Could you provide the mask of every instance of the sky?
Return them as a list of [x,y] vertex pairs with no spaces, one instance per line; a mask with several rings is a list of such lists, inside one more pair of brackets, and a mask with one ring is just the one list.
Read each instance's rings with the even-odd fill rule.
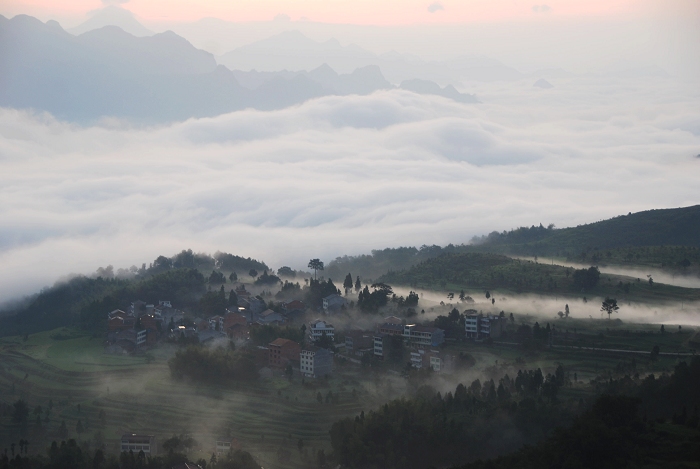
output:
[[[457,88],[476,94],[480,104],[462,104],[435,96],[421,96],[398,90],[376,92],[368,96],[329,96],[276,112],[246,111],[152,127],[142,127],[107,117],[94,126],[79,126],[36,111],[0,108],[0,302],[36,291],[68,273],[90,274],[100,267],[126,268],[186,249],[211,253],[220,250],[261,259],[274,267],[304,268],[309,258],[331,259],[387,247],[468,242],[472,236],[535,224],[573,226],[636,211],[699,204],[700,156],[700,2],[681,0],[558,1],[534,2],[496,0],[420,2],[416,1],[190,1],[130,0],[117,5],[133,12],[151,30],[174,29],[198,46],[222,52],[275,31],[301,29],[318,41],[337,36],[344,44],[357,43],[377,53],[394,49],[430,58],[483,53],[527,73],[546,67],[565,69],[547,76],[554,89],[533,88],[534,74],[512,82],[454,83]],[[23,13],[61,21],[66,28],[83,22],[90,11],[110,5],[96,1],[3,0],[0,13],[7,17]],[[196,21],[211,16],[228,21],[220,32]],[[628,72],[634,66],[661,66],[661,73]]]
[[7,11],[22,11],[29,14],[76,17],[109,4],[124,6],[146,21],[195,21],[202,18],[211,17],[240,22],[251,21],[267,21],[278,15],[285,15],[292,20],[304,20],[320,22],[383,25],[401,25],[421,23],[462,23],[486,21],[493,22],[530,17],[534,14],[565,16],[601,16],[623,14],[631,14],[639,3],[632,0],[591,0],[585,1],[563,0],[548,0],[542,4],[527,0],[398,0],[242,0],[233,2],[229,0],[210,0],[206,1],[184,0],[75,0],[60,2],[53,0],[5,0],[3,8]]

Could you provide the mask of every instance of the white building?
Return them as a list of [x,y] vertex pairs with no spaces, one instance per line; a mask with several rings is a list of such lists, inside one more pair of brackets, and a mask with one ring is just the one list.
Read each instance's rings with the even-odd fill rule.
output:
[[309,335],[312,341],[316,341],[320,339],[324,334],[332,340],[334,341],[335,333],[335,329],[332,324],[328,324],[324,321],[320,320],[316,320],[309,324]]
[[300,354],[300,372],[306,377],[318,378],[319,377],[324,377],[332,373],[333,358],[330,350],[318,347],[310,347],[310,348],[302,350]]
[[143,451],[146,456],[157,455],[157,448],[155,436],[151,435],[139,435],[131,433],[122,435],[121,442],[121,452],[127,452],[132,451],[137,455],[139,451]]
[[504,330],[506,321],[504,317],[490,315],[473,314],[465,316],[465,333],[467,338],[480,339],[500,337]]

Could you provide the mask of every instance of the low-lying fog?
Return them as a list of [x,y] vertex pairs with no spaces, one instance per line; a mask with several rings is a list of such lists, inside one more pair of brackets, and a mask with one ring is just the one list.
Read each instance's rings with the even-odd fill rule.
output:
[[539,223],[570,226],[646,209],[684,206],[697,203],[697,177],[700,163],[700,88],[683,87],[669,77],[607,77],[591,76],[551,79],[554,89],[533,88],[533,81],[473,85],[463,91],[476,93],[482,104],[471,105],[400,91],[379,92],[369,96],[325,97],[285,110],[270,112],[245,111],[156,128],[133,128],[127,123],[105,120],[101,126],[84,128],[13,110],[0,111],[0,301],[30,293],[70,272],[91,273],[100,265],[126,267],[189,248],[209,252],[220,250],[261,259],[272,265],[304,267],[312,256],[327,262],[337,256],[392,246],[467,242],[474,235]]

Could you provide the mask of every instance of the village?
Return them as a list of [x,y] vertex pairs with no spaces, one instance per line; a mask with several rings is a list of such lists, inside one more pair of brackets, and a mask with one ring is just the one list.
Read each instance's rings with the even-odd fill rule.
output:
[[[453,357],[444,350],[445,331],[439,327],[408,322],[406,318],[388,316],[377,321],[374,329],[352,328],[352,321],[340,330],[332,324],[333,317],[345,311],[348,305],[347,299],[336,293],[323,298],[322,307],[315,311],[298,299],[281,303],[280,312],[269,309],[262,298],[251,295],[243,284],[235,288],[238,306],[226,308],[225,314],[202,318],[191,318],[166,300],[151,305],[139,300],[132,302],[126,310],[115,310],[108,313],[108,332],[104,353],[117,354],[142,353],[162,340],[207,344],[229,341],[237,347],[251,347],[261,378],[277,373],[297,373],[306,378],[322,378],[332,373],[334,357],[360,364],[372,360],[384,361],[391,356],[392,348],[404,346],[410,357],[410,365],[416,369],[429,368],[436,372],[451,371]],[[484,315],[467,309],[464,319],[463,338],[482,340],[499,337],[505,328],[506,320],[503,316]],[[296,341],[280,337],[264,345],[250,345],[251,330],[262,326],[296,326],[303,332],[303,340]]]

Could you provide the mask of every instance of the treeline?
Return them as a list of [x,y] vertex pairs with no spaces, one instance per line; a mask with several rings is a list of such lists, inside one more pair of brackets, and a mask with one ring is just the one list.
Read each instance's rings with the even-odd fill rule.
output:
[[568,424],[579,409],[579,403],[561,402],[557,396],[560,388],[570,383],[562,367],[554,374],[544,376],[541,370],[520,371],[514,380],[506,375],[497,382],[490,380],[484,383],[476,380],[468,386],[460,384],[453,393],[442,396],[425,386],[418,389],[418,398],[391,401],[378,410],[334,423],[330,431],[333,456],[338,464],[350,468],[411,468],[444,467],[477,458],[493,456],[518,449],[522,445],[539,441],[555,427]]
[[101,448],[90,452],[73,440],[58,442],[54,441],[46,451],[46,455],[23,455],[21,451],[14,455],[8,455],[6,451],[0,454],[0,469],[169,469],[187,463],[199,465],[203,469],[262,469],[249,452],[238,450],[223,455],[217,459],[213,458],[208,462],[202,458],[195,462],[189,460],[186,454],[170,451],[162,456],[148,456],[142,451],[136,453],[132,451],[120,453],[118,457],[112,454],[106,454]]
[[348,256],[339,257],[330,262],[325,267],[325,275],[331,278],[343,278],[347,272],[352,272],[369,281],[377,279],[388,272],[406,269],[428,259],[451,253],[465,252],[470,250],[469,246],[450,244],[444,247],[434,245],[430,246],[424,245],[419,248],[411,247],[388,248],[381,250],[372,250],[370,255]]
[[600,273],[596,267],[576,270],[572,268],[515,259],[503,255],[487,253],[465,253],[446,255],[427,260],[406,270],[398,272],[391,272],[381,277],[380,281],[417,287],[439,288],[444,289],[452,287],[461,288],[482,288],[486,290],[500,288],[518,291],[565,291],[574,292],[589,291],[597,286],[600,278]]
[[178,350],[173,358],[167,362],[173,379],[182,380],[186,379],[191,381],[212,384],[221,384],[250,381],[257,379],[258,375],[253,356],[247,350],[235,351],[221,347],[212,349],[204,347],[190,346],[183,350]]
[[591,410],[578,417],[570,428],[556,432],[552,437],[533,447],[526,447],[514,454],[487,461],[480,461],[465,465],[461,469],[480,469],[564,467],[612,469],[630,467],[696,467],[700,458],[700,436],[698,406],[700,402],[700,358],[693,358],[690,364],[683,362],[677,365],[673,374],[657,378],[652,375],[642,380],[628,376],[604,384],[606,394],[597,399]]

